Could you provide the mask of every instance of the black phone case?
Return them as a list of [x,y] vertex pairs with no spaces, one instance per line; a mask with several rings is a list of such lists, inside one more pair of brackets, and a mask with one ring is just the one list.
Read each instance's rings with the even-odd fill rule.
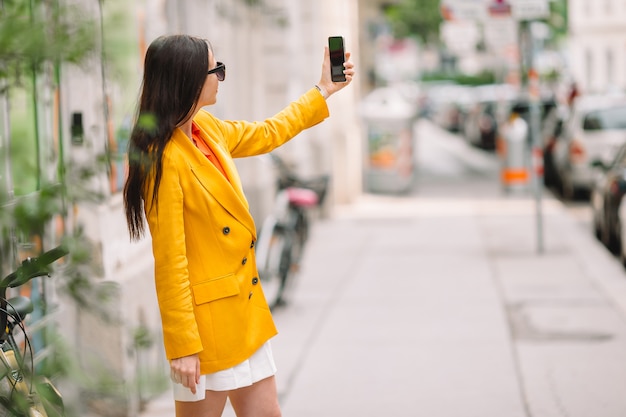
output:
[[345,61],[345,49],[344,44],[343,37],[339,36],[332,36],[328,38],[329,52],[330,52],[331,70],[331,78],[333,82],[345,82],[346,80],[345,74],[343,74],[343,65]]

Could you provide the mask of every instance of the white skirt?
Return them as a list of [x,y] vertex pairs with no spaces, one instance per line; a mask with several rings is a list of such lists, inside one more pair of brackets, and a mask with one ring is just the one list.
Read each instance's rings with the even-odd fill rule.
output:
[[274,375],[277,370],[274,360],[270,342],[269,340],[248,359],[243,362],[228,369],[205,375],[201,375],[199,384],[196,387],[196,395],[192,394],[190,389],[178,383],[173,383],[174,400],[188,402],[204,400],[205,396],[205,390],[218,391],[228,391],[248,386]]

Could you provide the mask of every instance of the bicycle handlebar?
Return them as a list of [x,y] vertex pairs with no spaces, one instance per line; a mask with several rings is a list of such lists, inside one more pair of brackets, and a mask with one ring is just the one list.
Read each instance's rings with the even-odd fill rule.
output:
[[37,257],[32,257],[26,258],[16,270],[5,277],[0,282],[0,290],[4,290],[7,288],[12,288],[20,286],[26,283],[35,277],[48,275],[50,271],[49,265],[69,253],[69,252],[64,246],[58,246],[43,253]]
[[0,282],[0,342],[4,341],[6,337],[7,316],[8,315],[6,294],[7,288],[12,288],[20,286],[26,283],[36,277],[49,275],[50,271],[50,264],[70,253],[64,246],[58,246],[43,253],[37,257],[29,257],[22,261],[21,265],[13,272],[4,277]]
[[273,153],[268,153],[278,170],[278,188],[282,190],[291,187],[307,188],[313,191],[318,195],[319,203],[320,206],[323,202],[327,191],[330,175],[325,174],[309,178],[302,178],[293,171],[289,166],[281,157]]

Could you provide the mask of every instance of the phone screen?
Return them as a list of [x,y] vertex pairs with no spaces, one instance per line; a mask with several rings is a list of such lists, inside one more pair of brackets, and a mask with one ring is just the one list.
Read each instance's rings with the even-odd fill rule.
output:
[[343,74],[345,58],[344,42],[343,37],[339,36],[333,36],[328,39],[330,55],[331,67],[331,78],[333,82],[341,82],[346,81],[345,75]]

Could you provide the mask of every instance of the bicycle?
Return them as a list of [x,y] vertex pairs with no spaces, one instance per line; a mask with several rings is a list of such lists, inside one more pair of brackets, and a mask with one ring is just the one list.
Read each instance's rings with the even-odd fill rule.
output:
[[309,212],[311,208],[322,206],[327,192],[330,177],[326,175],[305,179],[298,176],[281,158],[274,154],[269,154],[278,171],[277,182],[277,193],[271,214],[265,218],[259,233],[256,249],[257,264],[264,293],[271,308],[284,304],[285,291],[293,275],[298,270],[306,242],[308,240],[310,223],[309,218]]
[[[15,288],[25,284],[35,277],[50,276],[50,265],[55,261],[68,254],[67,250],[60,246],[47,251],[37,257],[25,259],[17,269],[3,278],[0,282],[0,329],[5,329],[0,335],[0,416],[27,417],[55,417],[64,415],[64,408],[62,396],[49,379],[34,373],[34,357],[32,347],[26,331],[24,320],[26,316],[34,311],[34,305],[30,298],[23,296],[18,296],[7,299],[7,289]],[[18,342],[16,329],[22,333],[24,341],[23,348]]]

